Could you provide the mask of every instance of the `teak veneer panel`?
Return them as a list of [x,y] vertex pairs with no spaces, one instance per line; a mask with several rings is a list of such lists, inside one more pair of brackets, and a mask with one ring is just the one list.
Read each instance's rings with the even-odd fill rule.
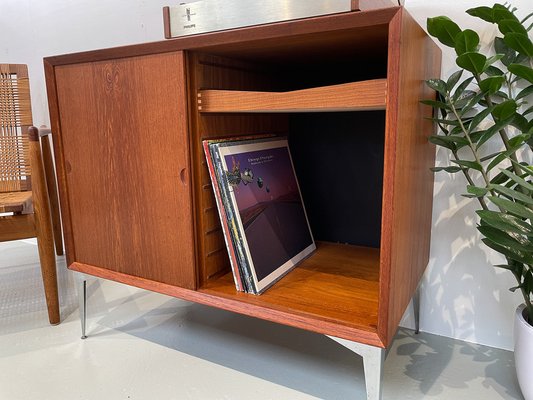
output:
[[235,291],[232,274],[227,274],[219,279],[209,281],[200,291],[229,299],[235,299],[251,305],[283,310],[367,331],[375,332],[377,328],[377,314],[379,263],[379,249],[368,248],[323,242],[318,242],[316,251],[288,274],[262,294],[258,296]]
[[189,152],[187,126],[185,72],[182,52],[120,59],[111,61],[60,66],[55,69],[55,84],[60,112],[58,137],[60,158],[58,164],[64,164],[61,186],[70,207],[65,210],[65,223],[69,225],[71,260],[166,283],[191,288],[196,286],[190,185],[189,178]]
[[389,29],[388,86],[385,143],[385,152],[381,238],[380,296],[378,331],[384,343],[390,344],[394,336],[400,321],[427,266],[429,259],[433,188],[433,173],[429,168],[434,166],[435,150],[428,142],[427,137],[432,134],[433,124],[429,119],[432,115],[431,108],[420,103],[421,99],[434,98],[435,93],[424,84],[426,80],[440,75],[440,52],[435,44],[405,10],[401,8],[391,21]]
[[275,93],[271,92],[244,91],[232,90],[200,90],[198,94],[198,110],[203,113],[266,112],[326,112],[376,110],[385,109],[386,103],[386,78],[366,81],[349,83],[322,87]]

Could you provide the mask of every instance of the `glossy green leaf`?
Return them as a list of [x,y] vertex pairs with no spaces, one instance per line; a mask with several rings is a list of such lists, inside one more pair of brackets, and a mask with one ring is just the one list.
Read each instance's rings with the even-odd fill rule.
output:
[[427,28],[430,35],[437,38],[440,42],[447,46],[451,47],[455,47],[455,38],[461,30],[457,24],[447,17],[443,16],[431,18],[427,18]]
[[[502,76],[506,74],[499,68],[493,65],[492,65],[488,67],[485,72],[488,76]],[[499,53],[501,52],[496,52]],[[497,37],[496,39],[498,39]]]
[[494,63],[502,59],[503,55],[501,54],[497,54],[487,58],[487,59],[483,68],[484,71],[490,66]]
[[460,125],[458,121],[456,120],[445,119],[437,118],[427,118],[445,126],[456,126]]
[[505,77],[503,76],[493,76],[485,79],[479,82],[480,89],[485,93],[492,94],[496,93],[501,87],[505,81]]
[[446,84],[443,80],[439,79],[428,79],[430,80],[426,80],[426,83],[429,87],[443,95],[446,95]]
[[[495,52],[498,54],[502,54],[503,56],[501,60],[506,67],[512,63],[516,62],[516,51],[512,49],[504,42],[503,38],[499,37],[495,37],[494,42]],[[501,73],[500,75],[505,75],[500,69]]]
[[480,39],[478,34],[474,31],[470,29],[468,29],[459,32],[456,36],[454,40],[455,44],[455,50],[457,55],[461,55],[467,52],[475,52],[478,50],[479,44]]
[[476,114],[476,115],[472,120],[469,125],[469,129],[470,131],[474,130],[477,126],[489,116],[494,108],[493,105],[492,107],[486,108],[480,112]]
[[496,105],[493,110],[492,114],[495,120],[499,121],[507,119],[511,117],[515,114],[517,107],[517,103],[513,100],[509,100]]
[[[518,129],[518,130],[523,132],[528,130],[528,121],[521,113],[520,115],[517,111],[514,116],[513,120],[510,125],[513,126]],[[524,139],[527,140],[528,138]]]
[[481,197],[485,196],[488,192],[488,189],[471,185],[467,185],[467,192],[475,196],[476,197]]
[[493,9],[493,18],[495,23],[499,23],[500,21],[508,19],[512,19],[518,21],[518,19],[506,6],[499,4],[494,4]]
[[508,68],[510,72],[524,79],[525,79],[531,83],[533,83],[533,69],[524,65],[518,64],[511,64]]
[[497,264],[499,265],[494,265],[494,267],[508,270],[515,274],[520,272],[520,271],[523,267],[523,265],[522,264],[518,265],[513,265],[501,264]]
[[464,145],[468,144],[468,140],[465,138],[461,136],[451,135],[446,136],[440,135],[436,135],[440,140],[444,140],[444,141],[458,144],[463,145]]
[[444,171],[450,173],[456,173],[462,170],[462,168],[455,166],[448,166],[446,167],[436,167],[430,168],[433,172],[437,172]]
[[533,191],[533,185],[529,183],[519,176],[507,170],[502,170],[501,172],[514,182],[529,191]]
[[499,245],[507,248],[517,254],[521,254],[521,260],[516,260],[519,261],[524,262],[529,259],[533,260],[533,244],[528,239],[514,235],[510,235],[494,227],[485,225],[479,225],[477,228],[486,238]]
[[525,27],[518,21],[515,19],[503,19],[498,22],[498,27],[501,33],[505,35],[509,33],[520,33],[527,36],[527,31]]
[[[466,114],[482,100],[485,96],[486,95],[482,92],[476,93],[474,91],[474,94],[463,100],[459,99],[456,103],[456,108],[460,108],[460,115],[462,116]],[[466,123],[467,118],[463,118],[463,122],[464,120]],[[469,117],[470,120],[474,117]]]
[[[493,184],[506,184],[509,180],[507,176],[500,172],[490,180],[490,183]],[[514,167],[510,166],[506,168],[509,170],[512,170],[513,168]]]
[[469,9],[466,11],[469,15],[477,17],[491,23],[494,23],[493,10],[491,7],[481,6],[482,7],[477,7]]
[[452,97],[452,101],[454,102],[458,100],[463,94],[466,90],[466,89],[470,84],[473,81],[474,77],[470,77],[466,79],[457,87]]
[[528,205],[533,205],[533,198],[530,197],[532,196],[525,195],[515,190],[499,185],[490,185],[490,189],[491,189],[510,198],[514,199]]
[[478,210],[476,212],[485,223],[506,233],[513,233],[530,237],[533,237],[533,226],[525,221],[512,215],[500,212],[488,210]]
[[499,207],[518,217],[529,219],[533,221],[533,211],[525,206],[519,203],[499,197],[493,196],[486,197],[493,203]]
[[531,137],[531,134],[519,134],[521,135],[517,135],[509,139],[509,144],[511,148],[518,148]]
[[445,136],[439,135],[433,135],[428,138],[428,141],[433,144],[436,145],[447,148],[448,149],[454,151],[458,150],[457,149],[456,145],[454,143],[446,141],[441,138]]
[[516,97],[516,100],[527,97],[533,94],[533,85],[530,85],[519,92]]
[[514,117],[514,115],[504,120],[499,120],[495,122],[496,123],[486,130],[484,132],[480,139],[477,141],[477,145],[476,148],[478,149],[485,143],[489,140],[502,129],[504,128],[511,123]]
[[487,238],[482,238],[483,243],[494,250],[513,260],[526,264],[530,264],[533,260],[533,256],[532,258],[529,254],[518,251],[514,249],[509,249],[496,243],[491,240]]
[[481,172],[482,170],[482,166],[478,163],[474,161],[462,160],[451,160],[451,162],[455,163],[461,166],[476,170]]
[[[507,152],[503,152],[497,156],[487,165],[486,170],[488,172],[490,171],[497,166],[503,161],[509,157],[509,155],[505,153]],[[490,181],[493,183],[499,183],[497,182],[492,180]]]
[[480,75],[484,70],[487,59],[484,55],[476,52],[467,52],[457,57],[456,62],[457,65],[476,75]]
[[533,57],[533,44],[531,40],[530,40],[528,36],[520,33],[509,33],[504,36],[504,40],[507,45],[511,48],[515,50],[522,55],[529,57]]
[[502,153],[501,151],[499,152],[493,153],[488,155],[481,158],[480,159],[481,162],[486,162],[484,161],[490,160],[497,156],[501,154]]
[[460,79],[464,71],[463,70],[459,70],[452,74],[451,74],[446,83],[447,89],[451,92]]
[[527,165],[525,165],[521,163],[519,163],[513,160],[511,160],[513,164],[519,168],[528,175],[532,177],[533,177],[533,166]]

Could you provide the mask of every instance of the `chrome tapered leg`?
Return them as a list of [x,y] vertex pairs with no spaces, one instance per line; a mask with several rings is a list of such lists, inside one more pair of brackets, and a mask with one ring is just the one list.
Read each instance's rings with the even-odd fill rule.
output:
[[365,382],[367,394],[367,400],[381,400],[382,396],[382,387],[383,367],[386,353],[386,349],[369,345],[359,343],[331,336],[327,336],[359,355],[363,358],[364,371],[365,375]]
[[420,330],[420,284],[413,295],[412,301],[413,307],[413,311],[415,326],[415,334],[418,334]]
[[87,308],[87,281],[85,275],[81,274],[82,273],[77,273],[78,287],[78,293],[79,307],[81,326],[82,334],[81,339],[87,339],[86,332]]

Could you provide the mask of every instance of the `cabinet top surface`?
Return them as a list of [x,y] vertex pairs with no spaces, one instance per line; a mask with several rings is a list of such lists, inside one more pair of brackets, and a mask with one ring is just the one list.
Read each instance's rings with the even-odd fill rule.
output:
[[[344,13],[276,23],[202,34],[160,41],[54,56],[44,58],[45,63],[54,66],[99,61],[118,58],[137,56],[184,50],[193,50],[230,55],[239,53],[268,51],[269,48],[303,46],[310,43],[325,41],[342,45],[354,42],[361,43],[370,42],[368,50],[372,50],[372,42],[387,35],[388,24],[391,20],[402,7],[391,7],[385,9]],[[284,38],[283,44],[278,40]]]

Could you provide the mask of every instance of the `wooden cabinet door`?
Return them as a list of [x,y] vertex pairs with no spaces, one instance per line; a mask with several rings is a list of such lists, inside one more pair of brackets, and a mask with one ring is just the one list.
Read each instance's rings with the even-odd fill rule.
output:
[[63,197],[69,203],[63,207],[66,213],[66,231],[70,261],[104,268],[109,270],[192,289],[196,284],[188,142],[186,90],[183,52],[168,53],[66,65],[54,67],[60,130],[58,162],[64,164]]

